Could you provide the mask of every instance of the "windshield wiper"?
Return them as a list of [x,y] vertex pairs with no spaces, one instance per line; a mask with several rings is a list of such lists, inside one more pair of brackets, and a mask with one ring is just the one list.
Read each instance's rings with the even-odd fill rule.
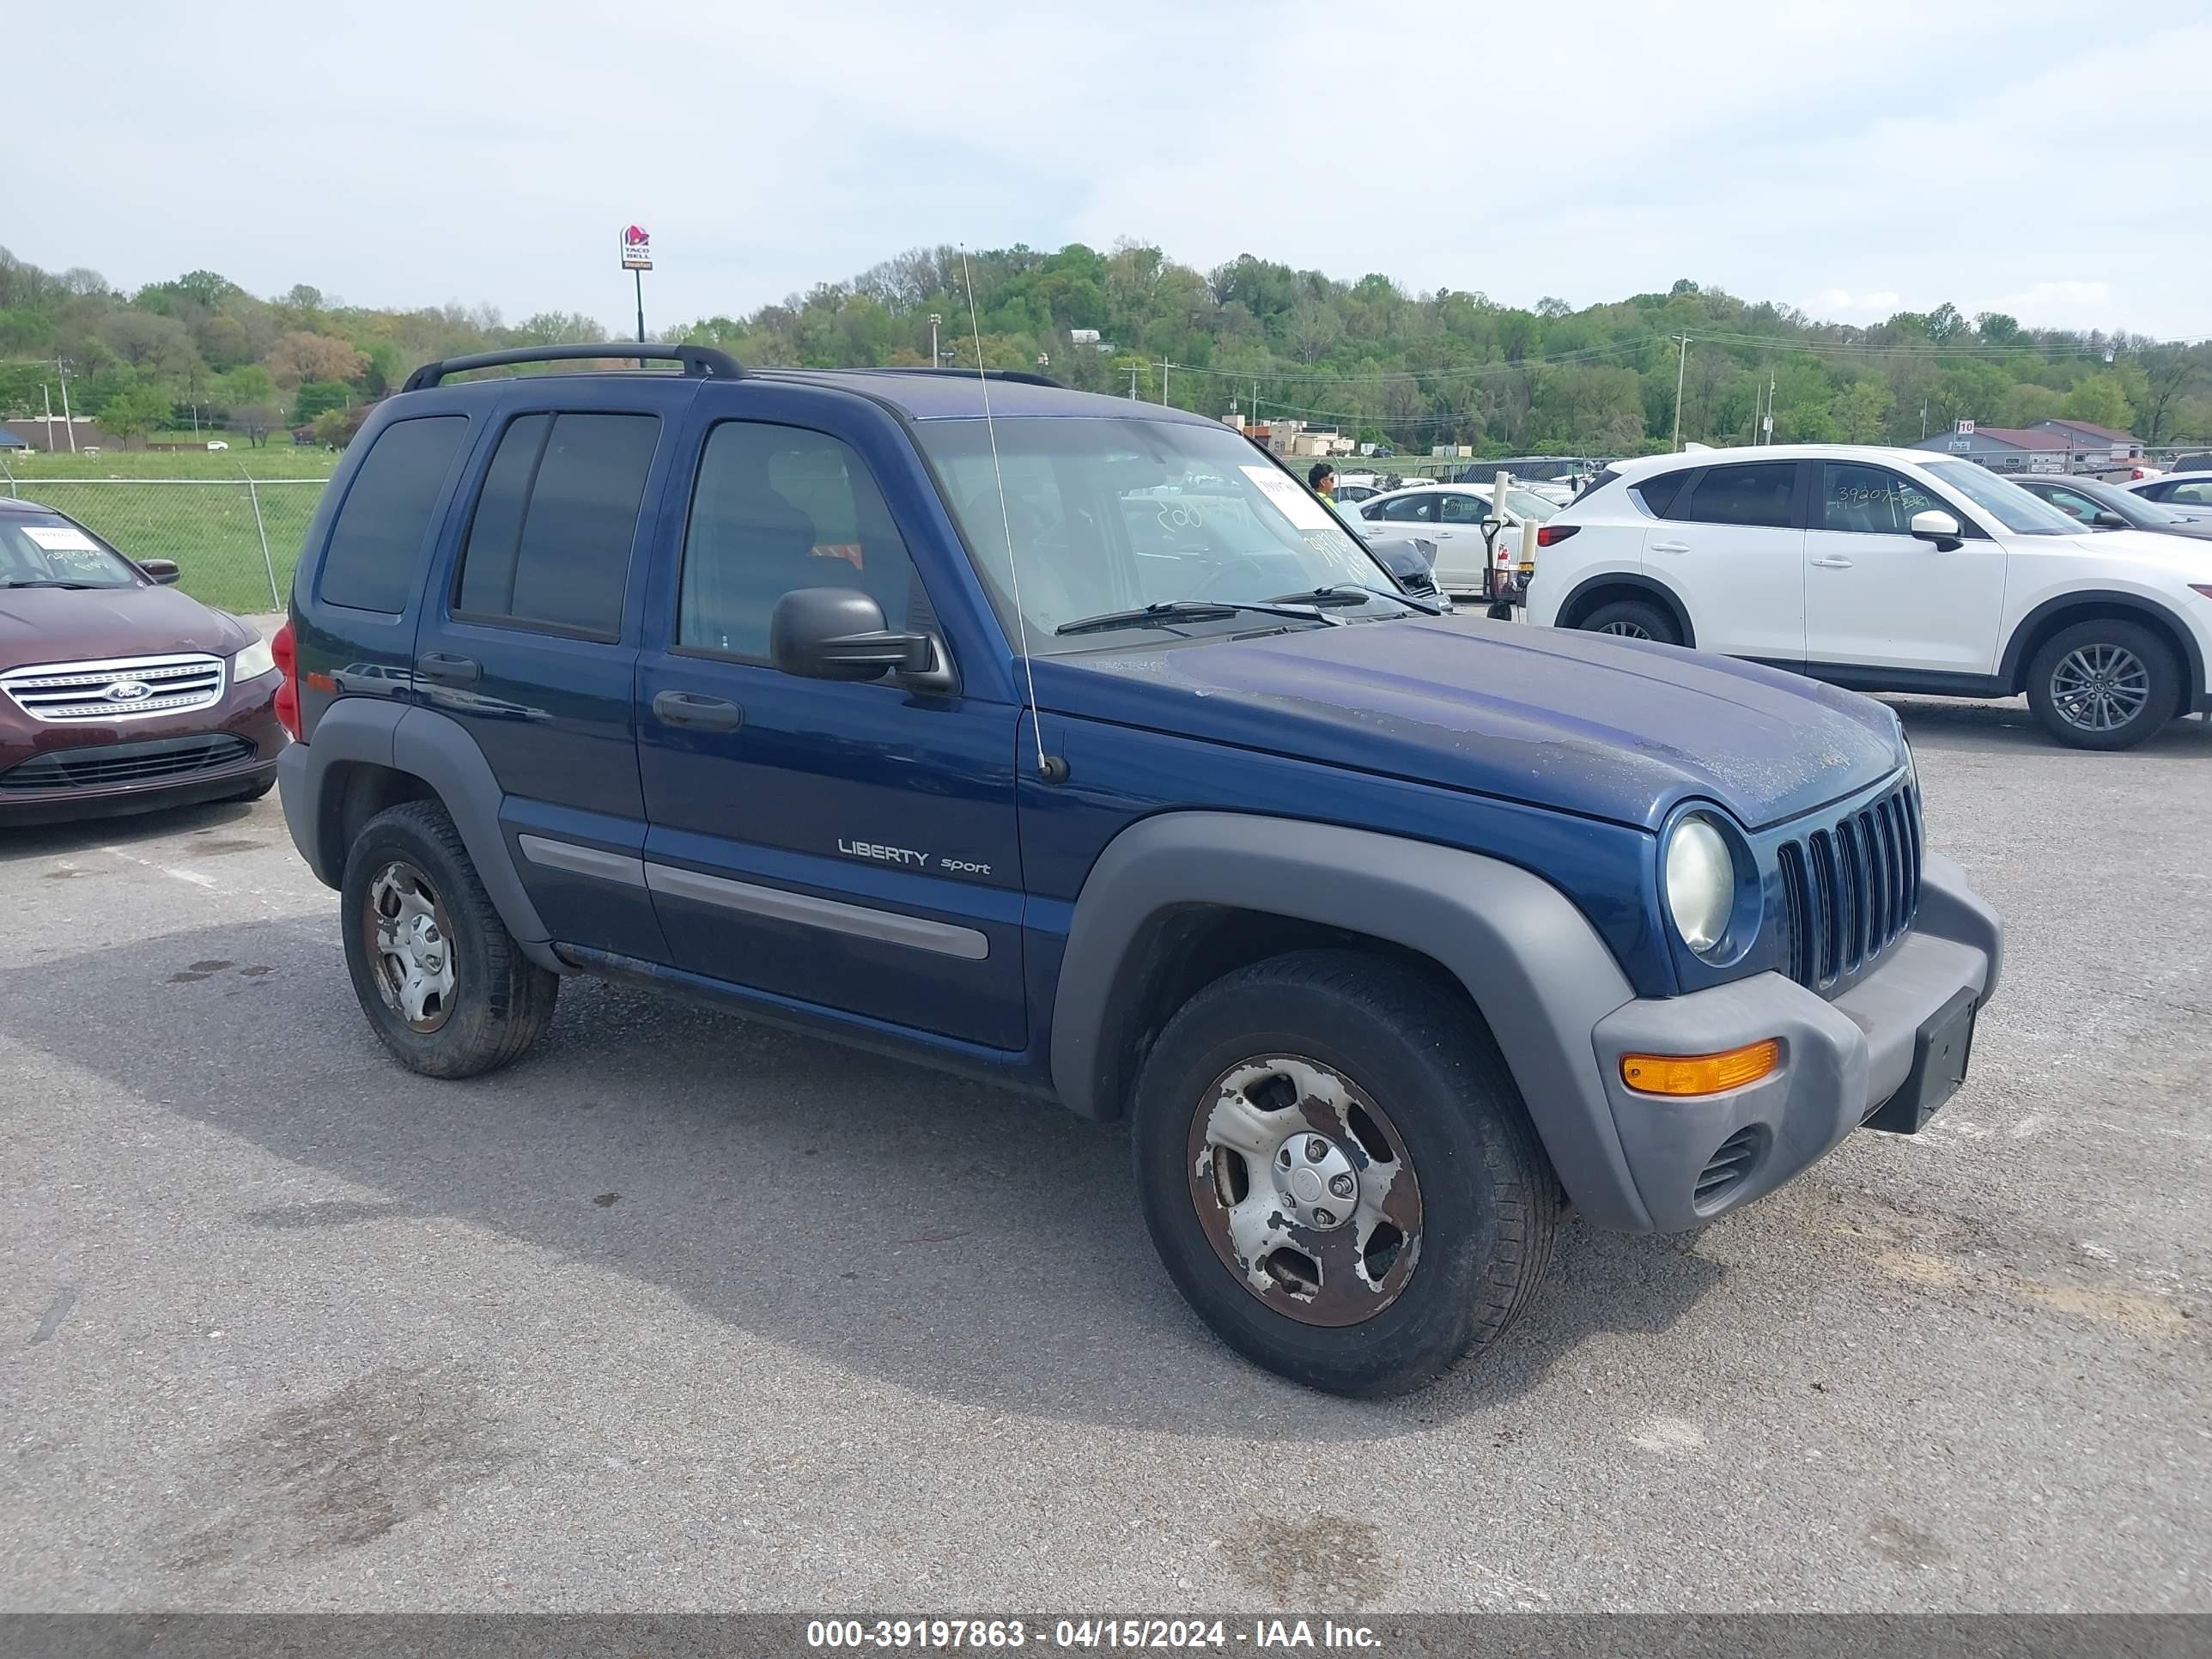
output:
[[1280,596],[1268,602],[1274,604],[1305,604],[1319,606],[1345,606],[1364,604],[1370,598],[1391,599],[1427,615],[1443,615],[1442,609],[1404,592],[1347,583],[1322,587],[1305,592]]
[[[1339,619],[1322,614],[1317,609],[1291,609],[1288,603],[1200,600],[1159,602],[1142,607],[1104,613],[1066,623],[1054,629],[1056,636],[1113,630],[1124,627],[1170,626],[1188,623],[1230,619],[1243,612],[1252,612],[1293,620],[1339,626]],[[1302,596],[1297,601],[1311,606],[1317,602]]]
[[60,579],[37,579],[37,580],[0,581],[0,587],[13,588],[43,588],[76,590],[88,590],[107,585]]

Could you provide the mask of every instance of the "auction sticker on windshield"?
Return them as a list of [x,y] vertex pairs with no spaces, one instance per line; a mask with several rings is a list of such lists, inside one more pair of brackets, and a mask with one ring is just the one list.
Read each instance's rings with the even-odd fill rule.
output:
[[82,531],[73,526],[21,526],[24,533],[37,545],[46,551],[98,551],[97,544]]
[[1301,531],[1333,529],[1336,526],[1326,507],[1279,471],[1268,466],[1247,465],[1239,468],[1294,527]]

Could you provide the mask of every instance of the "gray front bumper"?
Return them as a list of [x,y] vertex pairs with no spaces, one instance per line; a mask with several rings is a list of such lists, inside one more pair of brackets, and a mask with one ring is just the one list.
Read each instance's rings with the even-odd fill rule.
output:
[[[1831,1002],[1776,972],[1675,998],[1629,1001],[1598,1022],[1592,1032],[1595,1061],[1630,1177],[1655,1231],[1692,1228],[1765,1194],[1796,1176],[1867,1121],[1907,1079],[1919,1030],[1965,992],[1984,1005],[1998,984],[2002,930],[1954,862],[1933,854],[1925,860],[1922,901],[1913,927],[1873,971]],[[1722,1052],[1771,1038],[1782,1041],[1781,1067],[1758,1083],[1715,1096],[1682,1098],[1634,1093],[1621,1080],[1620,1057],[1630,1053],[1685,1055]],[[1703,1207],[1692,1199],[1700,1176],[1723,1144],[1747,1127],[1757,1152],[1747,1175]]]

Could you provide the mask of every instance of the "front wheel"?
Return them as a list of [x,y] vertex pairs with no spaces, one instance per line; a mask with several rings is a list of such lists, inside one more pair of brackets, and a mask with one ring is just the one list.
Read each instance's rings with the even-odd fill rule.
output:
[[1271,959],[1226,975],[1194,997],[1162,1032],[1138,1082],[1133,1136],[1142,1207],[1159,1256],[1186,1299],[1221,1338],[1255,1362],[1301,1383],[1339,1394],[1376,1396],[1416,1389],[1503,1333],[1526,1306],[1547,1267],[1559,1209],[1558,1186],[1510,1077],[1472,1007],[1426,978],[1394,963],[1347,951],[1310,951]]
[[2051,736],[2068,746],[2106,750],[2127,749],[2143,742],[2166,724],[2180,709],[2179,670],[2172,652],[2158,635],[2139,623],[2113,619],[2092,619],[2062,629],[2037,651],[2029,665],[2027,689],[2030,707]]

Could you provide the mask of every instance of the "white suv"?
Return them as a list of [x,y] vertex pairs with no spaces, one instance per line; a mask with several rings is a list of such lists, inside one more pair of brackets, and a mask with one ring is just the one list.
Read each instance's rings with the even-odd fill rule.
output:
[[1774,446],[1641,458],[1609,465],[1585,494],[1541,527],[1527,617],[1534,623],[1631,635],[1747,658],[1857,690],[2002,698],[2025,691],[2039,719],[2062,743],[2115,750],[2142,741],[2176,715],[2208,708],[2207,663],[2212,660],[2212,555],[2202,543],[2136,530],[2094,532],[1979,465],[1920,450],[1834,446]]

